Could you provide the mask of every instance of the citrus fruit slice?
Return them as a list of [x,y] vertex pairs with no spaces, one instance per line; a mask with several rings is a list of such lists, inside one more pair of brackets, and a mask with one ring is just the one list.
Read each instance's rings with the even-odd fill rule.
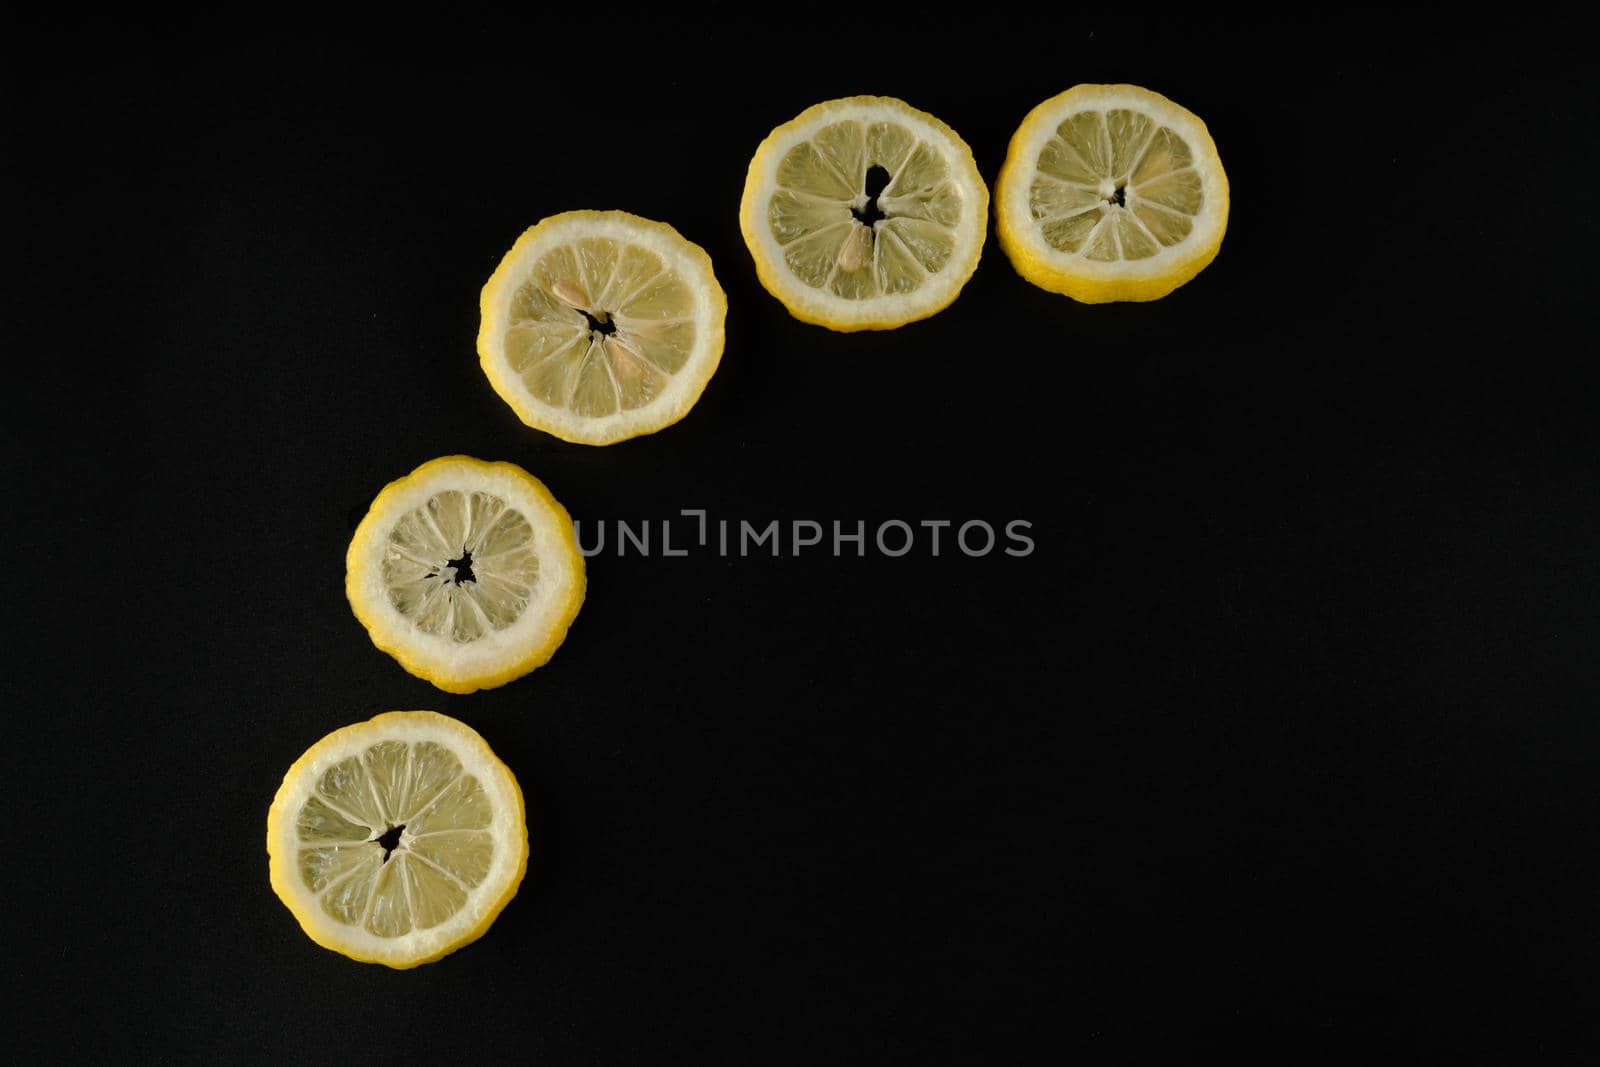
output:
[[433,961],[480,937],[517,891],[525,872],[528,850],[523,798],[515,777],[477,733],[460,721],[429,711],[396,711],[334,731],[312,746],[286,773],[269,811],[267,834],[270,880],[274,890],[314,942],[355,959],[402,969]]
[[346,593],[353,610],[377,647],[392,655],[407,670],[449,692],[464,693],[505,684],[545,663],[560,645],[585,596],[585,570],[570,517],[542,483],[515,465],[454,456],[435,459],[382,489],[356,529],[347,553]]
[[1013,136],[996,188],[998,241],[1019,273],[1037,286],[1090,303],[1160,299],[1198,274],[1217,255],[1226,227],[1230,202],[1227,177],[1205,124],[1196,116],[1161,95],[1137,86],[1082,84],[1034,107]]
[[694,406],[717,367],[723,350],[726,301],[707,254],[668,225],[619,211],[573,211],[546,218],[522,234],[482,288],[478,350],[482,367],[494,389],[528,425],[571,442],[602,445],[654,432],[678,421]]
[[893,328],[934,314],[951,304],[977,267],[986,233],[989,194],[967,145],[948,125],[896,98],[860,96],[819,103],[772,131],[760,145],[748,169],[741,205],[741,228],[762,283],[797,319],[841,331]]

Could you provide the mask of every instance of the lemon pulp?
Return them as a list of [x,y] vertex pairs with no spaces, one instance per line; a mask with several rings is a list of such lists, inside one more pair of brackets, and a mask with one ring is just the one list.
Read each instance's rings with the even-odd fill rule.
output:
[[1187,237],[1204,205],[1204,192],[1188,144],[1174,130],[1135,110],[1081,111],[1060,123],[1038,158],[1038,171],[1030,190],[1030,211],[1051,248],[1100,261],[1145,259]]
[[528,604],[538,579],[539,560],[532,550],[533,530],[525,516],[491,493],[442,490],[402,516],[389,533],[381,568],[390,603],[419,629],[430,634],[444,634],[459,642],[469,642],[513,624]]
[[681,371],[696,347],[695,299],[686,282],[649,249],[605,237],[591,237],[552,249],[537,260],[511,299],[511,326],[505,334],[506,358],[533,397],[589,419],[642,408],[661,395],[671,377]]
[[[329,917],[387,939],[434,927],[458,913],[492,866],[496,842],[487,830],[492,816],[482,785],[449,750],[434,742],[381,741],[325,770],[295,822],[300,844],[298,874]],[[393,846],[386,847],[379,838],[398,830]]]
[[[776,191],[770,199],[766,217],[791,271],[803,283],[851,301],[916,291],[947,265],[955,248],[962,201],[946,159],[900,122],[847,120],[828,124],[788,150],[777,167]],[[874,168],[882,172],[883,190],[872,197],[869,180]],[[870,205],[881,217],[868,224],[861,216]]]

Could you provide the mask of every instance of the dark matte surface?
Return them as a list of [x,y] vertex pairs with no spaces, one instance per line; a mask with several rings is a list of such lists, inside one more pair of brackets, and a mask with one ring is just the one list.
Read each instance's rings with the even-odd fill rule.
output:
[[[174,41],[151,33],[18,35],[8,42],[8,169],[14,173],[7,488],[14,565],[7,627],[6,976],[22,1053],[221,1061],[368,1053],[525,1055],[537,1063],[1019,1061],[1035,1043],[1094,1062],[1184,1062],[1251,1049],[1294,1063],[1396,1050],[1433,1063],[1558,1061],[1591,1046],[1600,940],[1600,438],[1593,350],[1597,92],[1575,27],[1557,22],[1155,29],[1081,15],[1028,31],[1015,54],[995,26],[962,30],[972,64],[949,69],[864,24],[769,62],[729,57],[746,34],[708,20],[682,67],[652,51],[675,27],[552,28],[529,16],[471,35]],[[843,336],[795,323],[757,284],[736,223],[748,155],[769,129],[817,100],[859,91],[900,95],[962,131],[991,182],[1011,131],[1031,105],[1077,81],[1131,80],[1163,91],[1207,119],[1233,182],[1233,222],[1217,263],[1157,305],[1087,308],[1027,286],[994,247],[950,311],[893,333]],[[550,666],[493,693],[443,695],[373,649],[342,598],[343,551],[377,488],[433,456],[457,451],[526,465],[582,520],[660,520],[699,506],[728,521],[1028,520],[1032,556],[864,558],[595,557],[587,605]],[[534,844],[527,882],[486,939],[440,963],[406,974],[355,964],[310,944],[266,884],[264,813],[285,767],[329,729],[392,708],[433,707],[478,727],[524,782]],[[567,445],[523,428],[481,377],[473,352],[478,287],[521,229],[560,209],[616,206],[670,221],[711,253],[730,300],[727,356],[696,411],[668,432],[603,450]]]

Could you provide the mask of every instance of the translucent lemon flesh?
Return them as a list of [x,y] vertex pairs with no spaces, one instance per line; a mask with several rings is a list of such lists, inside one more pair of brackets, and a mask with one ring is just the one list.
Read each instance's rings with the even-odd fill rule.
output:
[[[488,830],[493,815],[482,785],[449,750],[434,742],[382,741],[324,771],[294,822],[299,843],[298,874],[328,917],[383,938],[396,938],[418,929],[433,928],[458,913],[492,866],[496,842]],[[391,850],[379,838],[399,832]]]
[[1075,253],[1094,261],[1135,260],[1153,257],[1161,248],[1179,244],[1190,233],[1194,219],[1204,208],[1204,193],[1190,147],[1178,133],[1136,110],[1080,111],[1060,123],[1038,157],[1036,174],[1029,191],[1029,208],[1047,243],[1062,253]]
[[423,506],[405,513],[390,531],[381,569],[391,604],[423,632],[448,635],[457,642],[469,642],[515,623],[534,594],[540,562],[533,551],[533,530],[526,516],[491,493],[448,490],[434,494]]
[[[826,125],[788,150],[778,165],[775,191],[767,206],[767,221],[794,276],[808,286],[851,301],[914,292],[946,266],[956,246],[955,230],[962,218],[962,196],[941,153],[922,140],[906,125],[890,121],[847,120]],[[876,168],[887,180],[875,197],[868,179]],[[871,205],[880,216],[868,226],[862,216]]]
[[600,418],[645,407],[664,393],[672,377],[682,370],[697,346],[696,299],[690,285],[650,249],[597,235],[552,249],[536,261],[511,298],[510,325],[504,336],[505,357],[529,393],[540,401],[587,418]]

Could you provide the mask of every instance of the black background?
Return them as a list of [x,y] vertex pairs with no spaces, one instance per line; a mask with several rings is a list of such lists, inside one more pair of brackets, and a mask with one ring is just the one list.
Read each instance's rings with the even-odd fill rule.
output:
[[[7,501],[10,537],[5,971],[24,1053],[237,1060],[367,1053],[529,1056],[542,1063],[1023,1060],[1036,1047],[1083,1062],[1184,1063],[1255,1050],[1289,1063],[1397,1051],[1426,1062],[1554,1062],[1590,1049],[1600,946],[1600,428],[1595,417],[1596,88],[1577,28],[1554,17],[1444,24],[1365,20],[1204,26],[1006,12],[909,35],[886,20],[813,27],[761,33],[712,16],[629,24],[529,16],[464,32],[178,37],[146,30],[16,35],[7,45],[11,206]],[[818,100],[865,91],[901,96],[961,131],[991,183],[1022,114],[1077,81],[1133,81],[1166,93],[1207,120],[1232,180],[1232,218],[1220,258],[1186,288],[1155,304],[1084,307],[1021,282],[995,246],[949,311],[893,332],[840,335],[794,322],[758,284],[736,225],[745,165],[766,131]],[[453,452],[515,461],[542,478],[580,521],[658,521],[693,507],[732,521],[1029,520],[1032,556],[641,558],[592,558],[588,603],[551,664],[502,690],[444,695],[373,649],[342,597],[343,550],[374,491],[429,458]],[[328,730],[391,708],[434,707],[478,728],[524,783],[533,849],[526,883],[483,941],[409,974],[355,964],[309,943],[267,885],[264,814],[285,767]],[[525,429],[485,383],[474,354],[478,289],[517,234],[545,214],[610,206],[669,221],[710,252],[730,303],[723,365],[694,412],[666,432],[601,450]]]

